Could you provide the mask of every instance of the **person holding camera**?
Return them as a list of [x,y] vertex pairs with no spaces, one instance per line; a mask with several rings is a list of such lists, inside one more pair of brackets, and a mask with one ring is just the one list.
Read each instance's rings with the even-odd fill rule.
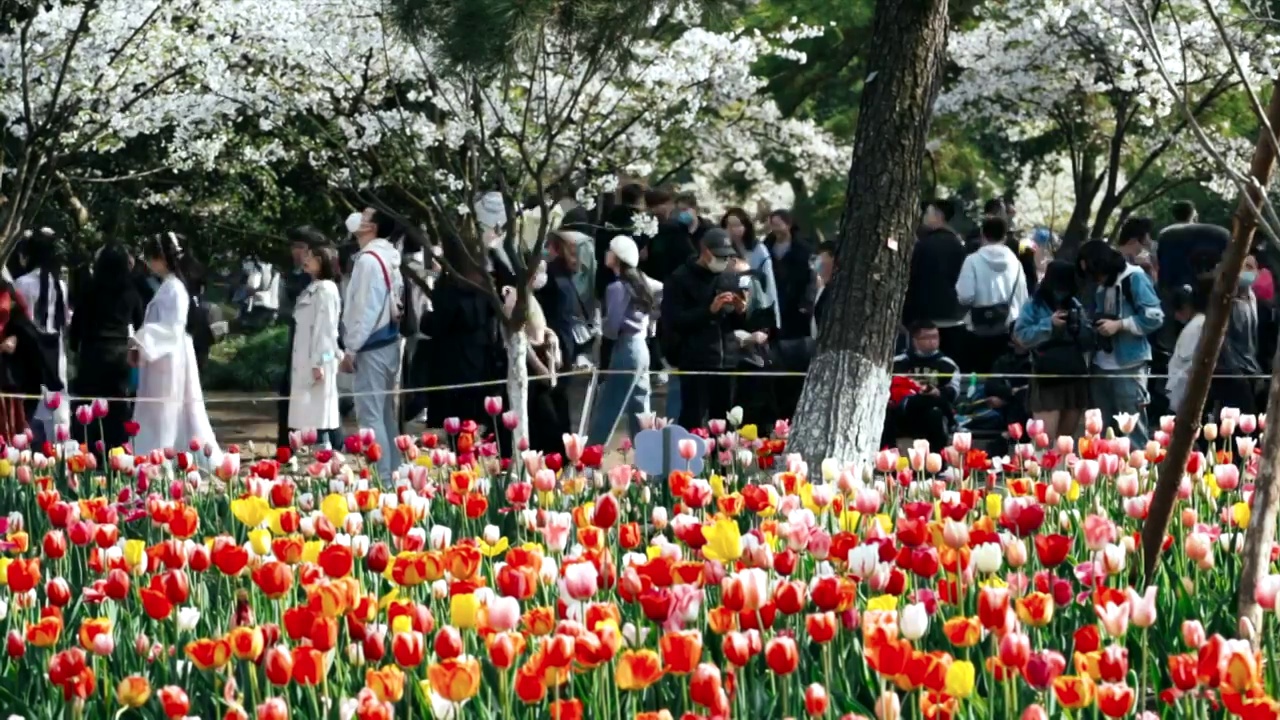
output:
[[1140,267],[1130,264],[1122,253],[1104,241],[1094,240],[1082,245],[1077,256],[1076,265],[1078,274],[1095,282],[1095,287],[1090,316],[1097,336],[1096,350],[1092,358],[1091,381],[1092,404],[1100,410],[1105,422],[1110,423],[1120,413],[1137,414],[1137,420],[1129,435],[1134,447],[1144,447],[1148,438],[1144,409],[1150,400],[1147,385],[1148,367],[1152,358],[1152,347],[1147,337],[1162,327],[1165,315],[1151,279]]
[[1079,289],[1075,268],[1066,261],[1053,261],[1048,265],[1043,279],[1031,301],[1020,314],[1014,328],[1014,337],[1017,342],[1030,350],[1034,375],[1030,385],[1029,409],[1035,418],[1044,421],[1045,433],[1052,440],[1061,435],[1074,435],[1084,411],[1091,408],[1089,392],[1089,355],[1094,347],[1094,331],[1077,296]]
[[[701,237],[698,254],[674,271],[665,285],[660,314],[662,319],[661,343],[663,355],[679,370],[697,373],[716,373],[687,378],[679,383],[680,404],[679,425],[689,429],[702,426],[710,419],[723,418],[732,406],[733,392],[733,376],[718,373],[735,370],[740,343],[732,331],[740,328],[747,308],[748,287],[739,287],[739,275],[726,272],[732,259],[739,257],[727,233],[718,227],[712,227]],[[730,279],[734,287],[725,286]]]

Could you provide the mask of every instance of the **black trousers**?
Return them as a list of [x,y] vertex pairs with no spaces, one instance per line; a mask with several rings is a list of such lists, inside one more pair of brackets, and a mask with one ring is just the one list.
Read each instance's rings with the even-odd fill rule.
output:
[[1221,409],[1225,407],[1237,408],[1243,414],[1256,414],[1257,406],[1256,394],[1251,380],[1245,378],[1227,377],[1219,377],[1212,380],[1209,394],[1206,404],[1206,411],[1213,413],[1213,421],[1217,422],[1218,415]]
[[953,411],[941,397],[918,395],[907,399],[905,404],[889,409],[886,414],[885,427],[882,436],[882,447],[896,447],[897,438],[904,437],[927,439],[932,450],[940,450],[950,442],[950,424]]
[[939,328],[940,351],[946,356],[956,362],[962,372],[971,372],[968,363],[968,354],[974,340],[964,324],[955,326]]
[[963,342],[965,350],[963,354],[965,361],[952,357],[960,366],[963,373],[990,374],[998,359],[1009,351],[1011,337],[1009,333],[996,336],[978,336],[966,330]]
[[702,375],[687,375],[680,378],[679,386],[681,402],[681,413],[678,421],[681,426],[689,430],[707,425],[708,420],[724,418],[732,407],[734,390],[734,376]]

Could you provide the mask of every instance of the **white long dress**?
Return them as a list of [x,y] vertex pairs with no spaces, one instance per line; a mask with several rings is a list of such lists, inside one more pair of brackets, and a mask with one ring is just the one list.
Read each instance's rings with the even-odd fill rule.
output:
[[211,461],[217,462],[220,452],[205,408],[193,343],[186,331],[190,297],[182,281],[170,275],[161,285],[147,307],[143,327],[135,333],[134,339],[139,349],[141,362],[134,419],[141,427],[133,445],[136,456],[168,448],[186,452],[193,438],[203,447],[212,449]]
[[[43,324],[35,315],[40,293],[40,276],[45,271],[35,270],[22,276],[13,283],[15,290],[23,297],[30,317],[38,330],[48,335],[56,335],[58,339],[58,376],[67,392],[67,360],[64,330],[70,326],[72,314],[66,283],[59,278],[51,276],[47,300],[48,305]],[[43,401],[37,404],[34,414],[29,420],[33,426],[38,423],[42,426],[45,438],[52,440],[55,436],[56,425],[70,425],[70,402],[64,401],[53,411]],[[61,331],[58,327],[56,315],[56,291],[60,287],[64,301],[65,314]],[[48,396],[48,389],[42,386],[43,393]]]

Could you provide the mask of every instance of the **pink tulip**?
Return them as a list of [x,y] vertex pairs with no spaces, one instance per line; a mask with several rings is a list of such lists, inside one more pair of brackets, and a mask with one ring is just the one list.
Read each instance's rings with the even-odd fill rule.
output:
[[678,454],[684,461],[689,461],[697,456],[698,448],[697,442],[691,438],[684,438],[677,441],[677,447]]
[[1029,436],[1033,436],[1045,433],[1045,424],[1043,420],[1039,419],[1032,419],[1027,421],[1025,428],[1026,434]]
[[1048,720],[1048,716],[1043,707],[1038,704],[1032,704],[1024,709],[1020,716],[1020,720]]
[[60,423],[55,425],[54,432],[54,438],[57,443],[66,443],[70,438],[70,429],[68,425]]
[[1260,579],[1259,583],[1255,589],[1255,600],[1262,609],[1273,612],[1276,610],[1277,596],[1280,595],[1280,575],[1270,574]]
[[1249,414],[1242,414],[1238,420],[1239,430],[1246,435],[1252,435],[1258,428],[1258,419],[1255,415]]
[[1082,486],[1087,487],[1092,485],[1096,480],[1100,472],[1100,463],[1096,460],[1081,460],[1076,463],[1073,469],[1076,481]]
[[1090,436],[1096,436],[1101,434],[1104,426],[1102,418],[1101,411],[1096,409],[1090,409],[1085,411],[1085,419],[1084,421],[1086,434]]
[[1184,550],[1189,559],[1198,562],[1212,554],[1213,546],[1213,542],[1209,535],[1205,533],[1192,531],[1186,538],[1184,542]]
[[503,411],[503,399],[499,396],[489,396],[484,398],[483,403],[486,414],[493,417],[500,415]]
[[883,473],[896,472],[899,454],[896,449],[886,449],[878,452],[875,457],[875,471]]
[[900,720],[902,716],[901,701],[898,695],[892,690],[885,690],[875,701],[874,706],[874,710],[877,720]]
[[708,422],[707,428],[710,435],[716,437],[724,434],[727,429],[727,421],[722,419],[713,419]]
[[953,435],[952,444],[956,451],[962,454],[969,452],[972,448],[972,434],[967,432],[958,432]]
[[58,392],[47,393],[44,399],[44,403],[47,409],[55,411],[59,409],[62,403],[63,398],[62,393]]
[[586,436],[581,435],[574,433],[564,433],[562,436],[562,441],[564,445],[566,458],[572,463],[576,464],[581,458],[583,451],[586,446],[587,440]]
[[780,419],[775,422],[774,431],[774,436],[778,439],[787,439],[790,431],[790,421],[785,419]]
[[1207,640],[1206,632],[1203,626],[1199,620],[1184,620],[1181,626],[1181,633],[1183,641],[1187,648],[1191,650],[1197,650],[1204,645]]
[[461,420],[457,417],[447,417],[443,422],[443,428],[448,435],[457,435],[461,430]]
[[1131,498],[1138,494],[1139,488],[1139,481],[1136,473],[1126,473],[1116,478],[1115,486],[1119,495],[1125,498]]
[[556,473],[548,468],[543,468],[534,473],[533,487],[539,492],[553,492],[556,486]]
[[588,562],[579,562],[566,565],[564,569],[564,578],[563,583],[565,592],[574,600],[585,600],[597,593],[599,574],[594,565]]
[[1008,425],[1007,430],[1009,437],[1015,441],[1015,442],[1020,441],[1024,433],[1024,428],[1022,424],[1014,422]]
[[519,415],[514,411],[508,411],[501,414],[503,426],[508,430],[513,431],[519,426]]
[[854,500],[855,509],[861,514],[866,515],[875,515],[879,510],[882,502],[882,498],[880,493],[874,489],[863,486],[859,488],[855,491]]
[[1232,491],[1238,488],[1240,480],[1239,468],[1233,464],[1223,464],[1214,466],[1214,478],[1219,488],[1225,491]]
[[1075,441],[1073,437],[1066,435],[1062,435],[1057,438],[1055,445],[1055,448],[1059,455],[1067,455],[1074,451]]
[[1108,602],[1103,606],[1095,606],[1095,612],[1105,631],[1112,637],[1121,637],[1127,632],[1130,616],[1130,605],[1127,601],[1117,605],[1112,602]]
[[1095,552],[1099,551],[1117,539],[1118,531],[1114,523],[1110,519],[1094,514],[1086,516],[1083,524],[1086,547]]
[[1157,586],[1148,586],[1143,595],[1139,595],[1131,588],[1127,589],[1128,604],[1130,605],[1130,620],[1134,626],[1144,629],[1151,627],[1156,622],[1157,612],[1156,600],[1157,592]]
[[94,415],[92,406],[88,405],[82,405],[76,408],[75,414],[76,421],[83,425],[87,425],[94,420]]

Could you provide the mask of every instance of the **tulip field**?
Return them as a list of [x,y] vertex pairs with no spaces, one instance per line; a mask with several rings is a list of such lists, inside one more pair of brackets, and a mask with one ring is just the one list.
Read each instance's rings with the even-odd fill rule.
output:
[[[308,448],[309,432],[265,458],[235,448],[207,460],[200,447],[134,457],[124,447],[100,456],[69,441],[34,449],[25,435],[10,439],[1,455],[0,627],[6,635],[0,687],[0,716],[30,719],[160,719],[621,718],[639,720],[718,718],[1278,718],[1275,607],[1280,575],[1270,575],[1257,594],[1266,612],[1260,650],[1236,638],[1235,592],[1263,419],[1227,412],[1189,463],[1157,579],[1150,587],[1130,587],[1138,534],[1172,419],[1145,449],[1109,436],[1095,412],[1083,438],[1048,438],[1036,423],[1010,428],[1015,454],[991,458],[958,433],[950,447],[881,452],[865,467],[827,461],[815,468],[788,454],[786,422],[766,432],[721,421],[697,433],[708,439],[704,470],[648,478],[628,462],[566,435],[563,454],[519,453],[508,462],[474,422],[450,422],[449,432],[395,440],[404,462],[393,478],[377,478],[370,460],[383,452],[364,431],[336,450]],[[686,467],[699,446],[688,440],[674,462]]]

